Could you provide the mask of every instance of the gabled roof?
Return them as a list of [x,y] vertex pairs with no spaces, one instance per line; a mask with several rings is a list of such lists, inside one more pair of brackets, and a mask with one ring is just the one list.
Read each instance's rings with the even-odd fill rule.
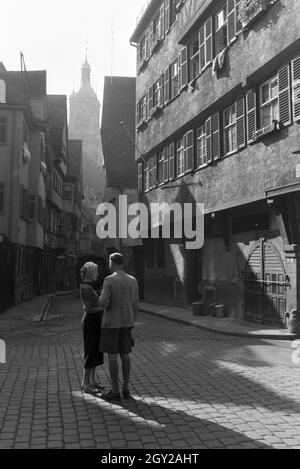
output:
[[107,180],[107,185],[118,187],[122,185],[125,187],[137,187],[137,169],[135,161],[135,150],[134,146],[120,122],[123,121],[134,141],[135,135],[135,87],[136,81],[135,77],[121,77],[113,76],[104,78],[104,87],[102,117],[101,132],[103,151]]

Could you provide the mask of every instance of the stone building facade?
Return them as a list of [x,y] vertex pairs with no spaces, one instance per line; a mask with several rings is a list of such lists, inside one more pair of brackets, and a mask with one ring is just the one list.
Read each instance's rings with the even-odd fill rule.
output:
[[136,141],[143,158],[137,153],[140,199],[146,203],[156,202],[203,203],[205,208],[205,240],[203,248],[197,251],[186,251],[184,239],[145,240],[146,269],[145,280],[145,300],[169,304],[187,305],[201,299],[209,311],[209,305],[224,304],[228,315],[271,324],[286,324],[289,313],[300,308],[299,192],[300,186],[299,125],[300,113],[300,33],[299,4],[297,0],[268,0],[250,3],[243,0],[151,0],[130,39],[137,48],[137,92]]

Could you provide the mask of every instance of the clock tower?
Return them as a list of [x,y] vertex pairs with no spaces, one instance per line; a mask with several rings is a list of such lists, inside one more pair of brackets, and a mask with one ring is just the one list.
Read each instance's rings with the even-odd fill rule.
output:
[[100,132],[100,104],[98,98],[91,85],[91,68],[86,55],[85,60],[81,68],[81,84],[80,88],[77,92],[73,91],[69,99],[69,139],[81,139],[83,147],[82,174],[82,181],[84,190],[85,202],[89,207],[94,208],[101,202],[104,192],[104,181],[103,156]]

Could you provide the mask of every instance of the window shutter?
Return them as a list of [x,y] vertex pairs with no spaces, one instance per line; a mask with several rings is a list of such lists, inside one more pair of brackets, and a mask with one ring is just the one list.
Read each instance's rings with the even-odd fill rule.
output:
[[140,55],[141,51],[140,41],[137,45],[137,67],[138,69],[141,61]]
[[153,109],[154,98],[153,93],[153,86],[151,86],[148,91],[148,117],[150,117]]
[[236,118],[237,140],[237,149],[242,148],[246,145],[245,130],[245,110],[244,97],[243,97],[236,102]]
[[293,117],[294,121],[296,121],[300,119],[300,56],[292,61],[292,89],[293,113]]
[[188,171],[194,169],[194,132],[195,131],[191,130],[184,135],[184,165],[185,171]]
[[239,18],[239,12],[240,4],[240,0],[236,0],[236,4],[235,6],[236,12],[235,17],[236,15],[236,21],[235,25],[236,35],[240,32],[241,32],[243,28],[242,23]]
[[143,192],[143,164],[144,163],[140,162],[138,164],[138,192],[141,193]]
[[255,141],[255,133],[257,129],[257,120],[256,99],[256,93],[254,89],[251,89],[247,92],[246,97],[246,101],[247,123],[247,142],[250,143],[254,141]]
[[179,62],[180,66],[180,89],[187,85],[188,81],[188,72],[187,53],[187,47],[183,47],[180,53],[180,58]]
[[148,191],[149,189],[149,160],[148,160],[144,167],[144,175],[145,187],[145,191]]
[[279,70],[278,75],[279,102],[279,119],[280,123],[287,125],[291,124],[291,110],[290,87],[290,74],[289,65],[288,65]]
[[136,125],[137,127],[140,121],[140,114],[139,110],[140,108],[140,103],[139,100],[136,104]]
[[169,67],[165,70],[164,77],[164,103],[166,104],[170,99],[170,69]]
[[148,35],[149,39],[149,55],[151,55],[153,50],[154,45],[154,41],[153,26],[153,22],[151,22],[150,26],[148,31],[149,31]]
[[173,142],[169,147],[169,179],[173,179],[175,174],[175,145]]
[[35,219],[35,197],[34,195],[30,195],[29,197],[28,204],[28,219],[32,221]]
[[205,51],[206,47],[205,38],[205,25],[204,25],[200,27],[199,34],[199,47],[200,65],[200,70],[201,72],[204,68],[206,64],[206,55]]
[[163,2],[160,8],[159,19],[159,38],[161,41],[164,37],[165,27],[165,17],[164,2]]
[[235,0],[227,0],[227,23],[227,43],[229,44],[234,41],[234,40],[236,36],[235,30],[236,24],[236,17]]
[[167,147],[166,146],[163,150],[164,157],[163,164],[163,178],[164,182],[168,181],[169,177],[169,148]]
[[164,103],[164,74],[162,74],[159,80],[160,95],[159,102],[160,107],[163,107]]
[[157,183],[157,155],[154,155],[152,158],[152,187],[156,187]]
[[211,126],[211,117],[210,117],[206,120],[205,125],[206,139],[207,157],[207,163],[210,163],[212,160],[212,145]]
[[149,38],[149,28],[148,28],[145,33],[145,59],[148,60],[150,55]]
[[217,113],[212,116],[211,120],[212,136],[212,157],[214,160],[220,158],[220,117],[219,113]]
[[206,65],[210,63],[212,60],[212,54],[213,56],[212,49],[212,17],[211,17],[206,21],[205,26],[205,37],[206,37],[205,41],[205,45]]
[[164,12],[165,18],[165,33],[167,33],[169,31],[170,27],[170,0],[166,0],[164,1],[165,5],[165,14]]

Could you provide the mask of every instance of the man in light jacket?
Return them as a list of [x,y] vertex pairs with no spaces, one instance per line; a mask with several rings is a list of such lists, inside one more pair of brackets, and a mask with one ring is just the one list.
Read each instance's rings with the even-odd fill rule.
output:
[[130,366],[131,366],[129,354],[132,347],[132,340],[131,331],[134,326],[138,311],[139,303],[138,285],[136,279],[124,272],[123,268],[124,264],[123,254],[115,253],[110,256],[109,264],[112,274],[105,279],[101,295],[99,299],[99,305],[104,307],[104,312],[102,322],[100,346],[100,351],[107,353],[109,361],[109,369],[112,387],[112,390],[100,397],[108,401],[120,401],[121,397],[119,386],[118,354],[120,354],[122,365],[123,382],[122,395],[125,400],[130,398],[129,388]]

